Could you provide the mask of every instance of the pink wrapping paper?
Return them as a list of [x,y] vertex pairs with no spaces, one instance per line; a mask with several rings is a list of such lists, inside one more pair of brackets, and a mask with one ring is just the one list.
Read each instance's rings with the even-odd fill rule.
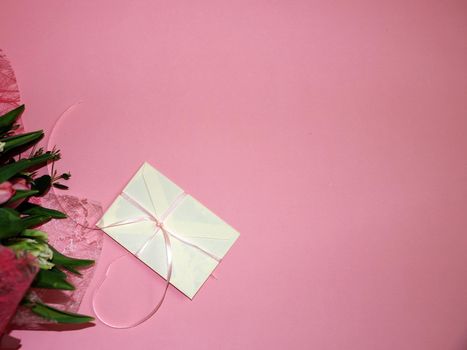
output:
[[[12,67],[9,61],[6,56],[0,48],[0,116],[7,112],[19,106],[20,104],[20,95],[18,86],[14,72]],[[14,133],[24,132],[24,128],[20,118],[17,122],[19,126]]]
[[6,56],[0,48],[0,115],[16,107],[20,104],[20,96],[19,91],[14,72]]
[[10,249],[7,248],[0,245],[0,330],[0,338],[5,330],[7,325],[24,295],[28,289],[38,270],[38,268],[33,257],[26,255],[19,257]]

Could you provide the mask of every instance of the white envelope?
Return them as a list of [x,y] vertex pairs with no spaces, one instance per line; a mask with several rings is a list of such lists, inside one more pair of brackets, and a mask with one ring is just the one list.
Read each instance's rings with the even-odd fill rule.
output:
[[[122,192],[111,205],[97,224],[104,231],[130,252],[165,279],[167,275],[167,269],[166,250],[162,233],[157,227],[155,222],[150,220],[143,220],[136,222],[135,218],[147,217],[142,208],[159,220],[170,210],[168,217],[163,220],[163,224],[169,234],[172,253],[172,274],[170,283],[191,299],[211,274],[219,262],[225,255],[238,237],[239,233],[209,210],[198,201],[189,195],[183,196],[183,190],[147,163],[144,163]],[[128,196],[138,202],[141,207],[136,206],[129,201]],[[112,225],[126,220],[131,223],[117,226]]]

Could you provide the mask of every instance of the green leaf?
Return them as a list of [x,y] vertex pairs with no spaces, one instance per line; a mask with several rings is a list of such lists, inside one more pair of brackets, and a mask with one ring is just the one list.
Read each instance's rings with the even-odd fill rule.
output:
[[0,116],[0,133],[4,133],[10,130],[13,126],[13,125],[23,112],[26,106],[22,105],[8,112],[2,116]]
[[53,247],[49,244],[49,247],[52,249],[53,253],[52,263],[59,266],[63,266],[64,268],[68,269],[76,267],[84,267],[92,265],[94,262],[94,260],[72,258],[64,255],[59,252]]
[[39,302],[35,302],[31,309],[32,312],[46,319],[55,321],[61,323],[69,323],[74,324],[85,323],[90,322],[94,320],[92,317],[80,314],[72,313],[60,310]]
[[75,289],[73,285],[66,281],[66,274],[62,271],[55,267],[48,270],[40,269],[32,285],[32,286],[38,288],[54,289],[69,290],[73,290]]
[[33,180],[32,188],[35,189],[39,191],[37,195],[37,197],[45,195],[49,190],[52,184],[52,180],[51,176],[47,175],[43,175],[43,176],[37,178]]
[[23,203],[16,209],[19,211],[23,214],[34,215],[48,216],[55,219],[63,219],[67,218],[67,215],[57,210],[42,207],[38,205],[31,203],[25,202],[27,203]]
[[48,238],[48,236],[46,232],[40,230],[32,229],[26,229],[22,231],[21,236],[21,237],[25,237],[32,238],[38,241],[47,242]]
[[55,183],[52,185],[56,188],[64,190],[68,190],[69,188],[69,187],[60,183]]
[[20,234],[23,230],[40,225],[50,220],[52,217],[48,215],[32,215],[24,217],[20,217],[20,214],[16,210],[9,208],[0,208],[0,239],[3,239],[16,236]]
[[21,222],[23,227],[23,230],[27,228],[35,227],[43,224],[51,220],[52,218],[51,216],[47,215],[32,215],[25,217],[21,218]]
[[40,191],[34,190],[16,190],[15,194],[13,195],[7,203],[10,204],[21,199],[29,197],[38,193]]
[[0,208],[0,228],[1,226],[0,235],[0,239],[7,238],[15,236],[21,232],[24,228],[19,213],[13,209],[9,208]]
[[41,140],[45,136],[42,130],[39,131],[31,132],[13,136],[2,139],[1,141],[5,143],[3,150],[3,152],[7,152],[21,147],[21,151],[24,151],[25,149],[23,146],[27,145],[26,149],[30,147]]
[[64,269],[70,272],[79,276],[83,276],[82,275],[79,271],[74,268],[70,266],[60,266]]
[[59,153],[55,152],[45,152],[47,153],[28,159],[22,159],[16,162],[5,165],[0,168],[0,183],[1,183],[11,178],[19,173],[37,166],[42,166],[46,165],[49,161],[58,160],[60,157]]

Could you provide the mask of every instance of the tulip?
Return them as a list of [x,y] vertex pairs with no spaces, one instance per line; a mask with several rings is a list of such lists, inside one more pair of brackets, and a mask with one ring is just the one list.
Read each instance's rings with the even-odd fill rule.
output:
[[11,182],[7,181],[0,183],[0,204],[2,204],[6,202],[14,195],[15,191]]
[[12,181],[12,186],[14,190],[30,190],[31,188],[30,184],[28,184],[24,178],[18,178],[13,180]]
[[[17,178],[12,180],[11,181],[13,190],[16,191],[20,190],[25,191],[27,191],[31,189],[31,185],[23,178]],[[15,201],[6,205],[8,206],[6,207],[15,208],[17,207],[26,200],[26,198],[22,198]]]

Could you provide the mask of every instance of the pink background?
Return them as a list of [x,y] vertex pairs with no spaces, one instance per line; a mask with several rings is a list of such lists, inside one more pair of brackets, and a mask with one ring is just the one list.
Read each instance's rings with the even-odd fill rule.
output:
[[[467,2],[463,1],[182,1],[5,1],[0,4],[0,46],[13,62],[27,111],[24,118],[27,129],[50,129],[55,119],[71,104],[83,100],[64,120],[53,141],[63,150],[62,169],[73,172],[71,193],[99,200],[106,208],[144,159],[150,162],[240,231],[240,238],[217,271],[217,278],[208,281],[192,302],[171,287],[166,303],[152,320],[132,330],[112,330],[97,322],[95,327],[69,332],[14,332],[26,349],[356,349],[450,350],[467,348],[467,160]],[[144,266],[127,259],[104,289],[112,318],[136,318],[154,302],[161,290],[161,279]],[[107,263],[124,251],[107,237],[93,287],[102,276]],[[80,308],[83,313],[91,313],[89,292]]]

